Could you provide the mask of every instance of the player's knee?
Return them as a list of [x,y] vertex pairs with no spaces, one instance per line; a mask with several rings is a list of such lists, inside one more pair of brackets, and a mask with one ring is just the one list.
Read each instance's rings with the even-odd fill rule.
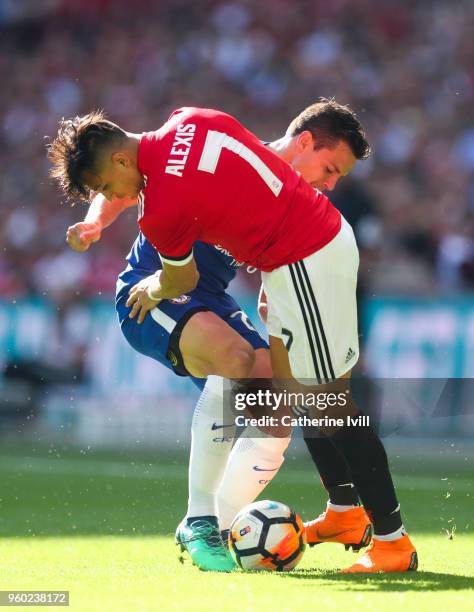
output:
[[253,370],[251,376],[253,378],[266,378],[270,379],[273,375],[272,370],[270,357],[270,353],[268,349],[258,349],[254,351],[255,355],[255,361]]
[[227,378],[250,378],[255,362],[255,353],[250,344],[242,342],[234,344],[227,348],[223,361],[220,363],[224,373],[221,375]]

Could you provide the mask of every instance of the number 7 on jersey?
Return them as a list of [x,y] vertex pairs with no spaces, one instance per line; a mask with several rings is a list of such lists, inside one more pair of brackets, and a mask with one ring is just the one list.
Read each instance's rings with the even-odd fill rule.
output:
[[242,143],[227,134],[209,129],[198,166],[198,170],[214,174],[217,166],[222,149],[225,148],[236,154],[248,163],[259,175],[276,197],[277,197],[282,189],[283,183],[257,155]]

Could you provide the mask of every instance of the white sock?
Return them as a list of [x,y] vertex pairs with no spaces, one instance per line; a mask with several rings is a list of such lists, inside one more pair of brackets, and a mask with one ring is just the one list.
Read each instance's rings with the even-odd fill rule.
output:
[[403,525],[400,528],[393,532],[388,534],[382,535],[373,534],[373,538],[376,540],[385,541],[393,541],[399,539],[405,535],[406,531]]
[[[336,512],[344,512],[352,509],[358,507],[358,504],[343,505],[341,504],[335,504],[328,500],[327,504],[327,508],[332,510]],[[340,487],[349,487],[354,488],[354,484],[352,483],[346,483],[338,485]]]
[[221,529],[228,529],[237,513],[246,505],[254,501],[277,474],[284,460],[284,454],[292,437],[278,438],[267,435],[254,428],[248,427],[236,443],[229,458],[228,463],[218,495],[219,523]]
[[217,493],[234,440],[236,427],[233,413],[224,410],[223,401],[223,378],[211,375],[208,379],[194,411],[192,423],[192,436],[189,467],[189,492],[187,517],[210,515],[218,516]]
[[327,504],[327,508],[329,508],[336,512],[344,512],[358,507],[360,506],[354,505],[344,505],[334,504],[328,500]]

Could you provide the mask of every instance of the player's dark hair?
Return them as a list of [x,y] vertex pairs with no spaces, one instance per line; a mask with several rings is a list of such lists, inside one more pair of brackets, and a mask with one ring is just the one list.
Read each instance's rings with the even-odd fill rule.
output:
[[52,164],[50,175],[58,184],[63,193],[69,198],[89,199],[91,189],[84,184],[84,173],[88,171],[97,173],[101,156],[108,147],[126,138],[126,133],[117,125],[107,119],[103,111],[98,110],[83,116],[77,116],[72,119],[61,119],[56,137],[47,146],[47,155]]
[[332,99],[320,98],[317,102],[304,109],[290,124],[287,131],[287,135],[294,136],[304,131],[310,131],[313,137],[315,150],[325,147],[332,148],[341,140],[347,143],[356,159],[365,159],[371,154],[371,148],[367,141],[363,127],[350,107],[338,103]]

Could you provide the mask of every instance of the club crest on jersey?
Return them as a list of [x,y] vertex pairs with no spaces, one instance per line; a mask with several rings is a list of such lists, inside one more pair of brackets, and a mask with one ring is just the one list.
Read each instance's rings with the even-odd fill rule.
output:
[[184,168],[188,157],[196,129],[196,124],[182,124],[178,125],[173,143],[164,173],[172,174],[176,176],[182,177]]
[[187,295],[184,294],[182,295],[170,300],[171,303],[178,305],[182,305],[187,303],[190,301],[191,297]]

